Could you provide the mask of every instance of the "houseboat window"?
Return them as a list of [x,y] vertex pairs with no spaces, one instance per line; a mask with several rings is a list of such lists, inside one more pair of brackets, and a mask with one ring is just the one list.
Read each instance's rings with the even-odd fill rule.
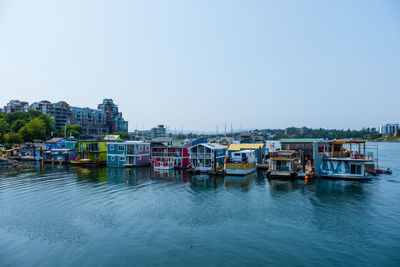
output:
[[110,145],[109,148],[110,146],[110,150],[114,150],[114,145]]
[[111,156],[111,161],[115,161],[115,156]]
[[141,145],[137,147],[139,147],[139,152],[143,152],[143,146]]
[[124,150],[124,145],[119,145],[118,147],[118,151],[124,151],[125,149]]
[[240,156],[240,153],[235,153],[234,156]]
[[145,147],[145,151],[149,152],[147,151],[149,151],[149,146],[147,144]]
[[125,157],[123,155],[121,158],[120,156],[120,161],[125,161]]
[[351,171],[351,174],[361,174],[361,165],[351,164],[351,169],[350,167]]
[[80,147],[81,152],[83,149],[83,144],[81,142]]

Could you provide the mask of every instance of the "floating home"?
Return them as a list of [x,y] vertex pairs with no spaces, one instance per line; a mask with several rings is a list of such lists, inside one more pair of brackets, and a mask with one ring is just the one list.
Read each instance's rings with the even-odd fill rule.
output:
[[125,141],[127,142],[119,143],[114,142],[112,143],[107,143],[107,165],[110,166],[131,167],[135,167],[146,166],[150,164],[150,143],[146,143],[142,141]]
[[232,157],[232,154],[239,151],[246,150],[253,150],[255,153],[256,158],[256,162],[260,164],[264,162],[265,154],[265,144],[263,143],[243,143],[239,144],[231,144],[228,148],[227,153],[227,157]]
[[350,139],[340,139],[342,140],[320,141],[314,143],[315,173],[317,177],[359,180],[372,178],[375,171],[375,165],[373,155],[373,153],[366,151],[366,140]]
[[293,150],[297,152],[299,157],[302,162],[307,162],[305,161],[309,160],[313,163],[313,154],[314,142],[317,142],[323,140],[319,138],[296,138],[294,139],[281,139],[280,142],[282,151],[283,150]]
[[207,142],[207,138],[203,137],[192,141],[188,140],[181,141],[177,140],[166,144],[165,142],[153,142],[151,149],[151,164],[153,168],[161,170],[164,169],[184,169],[189,168],[191,164],[190,159],[190,155],[188,149],[193,146],[198,144]]
[[53,148],[55,149],[48,150],[44,153],[43,157],[43,161],[47,163],[58,163],[67,164],[71,161],[75,161],[76,159],[76,152],[70,149],[63,148],[57,149],[59,148]]
[[297,174],[300,169],[297,156],[297,152],[293,150],[278,150],[271,153],[269,160],[269,168],[267,174],[269,178],[296,178]]
[[46,150],[59,149],[65,149],[66,140],[63,138],[53,138],[47,141],[46,142]]
[[256,171],[257,169],[257,159],[255,155],[255,150],[239,150],[241,151],[236,151],[229,154],[231,155],[226,158],[225,167],[225,173],[228,175],[246,175]]
[[194,171],[205,172],[215,171],[223,168],[224,164],[224,161],[226,154],[227,147],[216,143],[202,143],[193,146],[189,148],[190,158],[191,163]]

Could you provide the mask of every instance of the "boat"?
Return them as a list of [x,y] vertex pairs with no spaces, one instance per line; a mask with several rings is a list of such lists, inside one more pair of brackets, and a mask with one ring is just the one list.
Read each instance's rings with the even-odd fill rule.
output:
[[373,178],[376,174],[373,153],[366,151],[366,141],[359,139],[341,139],[337,140],[314,142],[315,176],[322,178],[345,179],[354,180],[364,180]]
[[293,150],[277,150],[270,154],[268,170],[267,174],[268,178],[296,178],[297,174],[300,169],[300,164],[298,163],[297,152]]
[[255,172],[257,168],[257,161],[254,150],[243,150],[241,151],[235,152],[231,154],[231,156],[226,158],[225,167],[225,173],[228,175],[246,175]]

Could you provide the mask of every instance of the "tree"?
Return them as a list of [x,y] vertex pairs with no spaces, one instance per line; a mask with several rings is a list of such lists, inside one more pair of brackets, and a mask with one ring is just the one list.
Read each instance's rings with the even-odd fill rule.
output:
[[22,127],[26,125],[26,121],[21,119],[17,119],[19,120],[13,121],[15,122],[11,125],[10,130],[16,133],[18,133],[18,132]]
[[19,144],[23,143],[23,140],[21,134],[13,132],[11,132],[6,135],[6,139],[7,143],[12,144]]
[[3,135],[8,131],[9,127],[9,123],[7,123],[7,121],[5,119],[1,118],[0,121],[0,133],[4,134]]
[[[80,125],[66,125],[66,137],[75,136],[73,137],[78,138],[83,132],[83,127]],[[65,133],[65,125],[61,130],[61,135],[63,136]]]
[[37,118],[43,121],[45,125],[46,129],[46,137],[50,137],[55,130],[54,124],[54,120],[48,115],[43,114],[38,117]]
[[26,142],[30,142],[36,139],[40,139],[44,140],[46,137],[46,125],[42,120],[38,118],[34,118],[19,130],[19,132],[24,140]]

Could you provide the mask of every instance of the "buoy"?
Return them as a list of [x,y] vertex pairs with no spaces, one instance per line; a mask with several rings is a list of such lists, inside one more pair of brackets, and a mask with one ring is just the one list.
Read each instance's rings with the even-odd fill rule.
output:
[[59,165],[62,165],[62,162],[60,160]]
[[305,181],[308,182],[308,176],[306,174],[305,179]]
[[52,161],[52,165],[54,165],[54,161]]
[[126,184],[128,184],[128,180],[126,180]]
[[41,164],[42,165],[44,165],[44,161],[42,159]]

